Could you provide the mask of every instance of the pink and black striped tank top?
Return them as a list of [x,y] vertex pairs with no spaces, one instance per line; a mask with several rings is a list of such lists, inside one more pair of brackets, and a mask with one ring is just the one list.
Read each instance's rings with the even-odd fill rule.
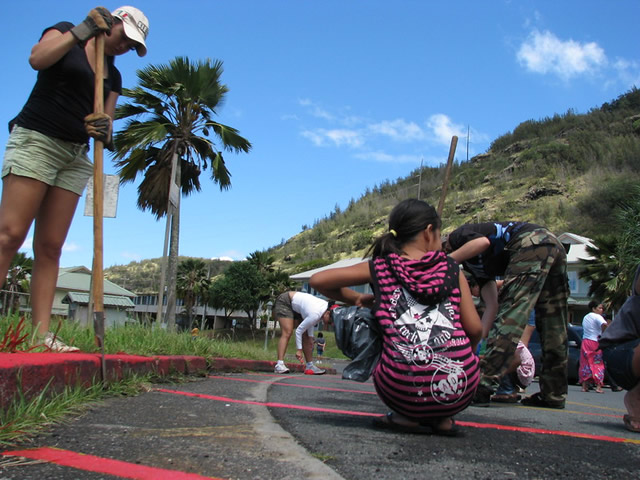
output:
[[472,350],[470,342],[460,322],[459,266],[443,252],[428,252],[421,260],[411,260],[392,254],[372,260],[371,265],[374,292],[377,300],[375,315],[382,328],[383,336],[382,356],[373,374],[375,388],[382,401],[395,412],[416,420],[454,415],[469,405],[479,381],[480,372],[478,358]]

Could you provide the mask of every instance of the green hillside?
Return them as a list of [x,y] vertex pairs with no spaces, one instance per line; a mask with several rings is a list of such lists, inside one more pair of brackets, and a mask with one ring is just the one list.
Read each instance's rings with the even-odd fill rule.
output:
[[[443,213],[443,232],[448,232],[465,223],[482,221],[521,220],[544,225],[556,233],[568,231],[590,237],[616,234],[615,214],[633,189],[640,184],[640,90],[634,88],[613,101],[580,115],[572,111],[542,119],[525,121],[506,134],[494,140],[487,152],[454,165]],[[444,174],[443,166],[415,169],[394,182],[387,180],[363,193],[358,199],[352,199],[344,210],[337,209],[290,239],[267,250],[276,260],[275,264],[291,275],[345,258],[362,255],[374,237],[385,231],[387,215],[392,207],[403,199],[417,196],[437,206],[439,200]],[[125,286],[133,291],[151,291],[159,272],[159,259],[108,268],[105,272],[110,280],[117,281],[116,276],[129,279]],[[420,176],[420,192],[415,186]],[[137,271],[136,275],[128,274],[126,270]],[[225,268],[223,261],[216,273]]]
[[[568,231],[591,237],[606,233],[615,235],[614,213],[634,186],[640,184],[640,90],[633,89],[615,100],[585,114],[571,112],[542,119],[525,121],[510,132],[494,140],[489,151],[454,166],[443,212],[443,232],[448,232],[465,223],[486,221],[521,220],[543,225],[557,233]],[[373,238],[385,230],[387,216],[391,208],[402,199],[417,196],[437,206],[444,175],[443,165],[436,168],[427,167],[410,172],[406,177],[393,183],[387,181],[366,192],[357,200],[352,200],[344,211],[337,210],[307,229],[282,244],[269,249],[284,270],[295,273],[346,258],[363,254]],[[421,175],[421,192],[416,191],[416,178]]]

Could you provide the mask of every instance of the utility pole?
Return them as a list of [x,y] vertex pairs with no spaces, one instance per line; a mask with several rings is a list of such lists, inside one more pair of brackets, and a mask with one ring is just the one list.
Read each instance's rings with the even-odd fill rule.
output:
[[421,194],[421,180],[423,168],[423,157],[421,157],[421,161],[419,173],[419,177],[418,190],[417,199],[420,200]]
[[470,128],[468,124],[468,130],[466,146],[466,157],[467,163],[469,160],[469,150],[470,132]]
[[[208,302],[208,290],[206,294],[204,297],[204,303],[202,319],[200,331],[204,331],[205,326],[206,322],[206,318]],[[210,280],[211,276],[211,263],[214,259],[215,258],[211,258],[208,265],[207,284],[209,285]]]

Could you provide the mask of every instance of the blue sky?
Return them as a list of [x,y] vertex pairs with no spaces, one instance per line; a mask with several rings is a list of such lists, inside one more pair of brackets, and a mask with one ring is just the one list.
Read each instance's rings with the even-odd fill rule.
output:
[[[438,165],[446,161],[452,134],[460,137],[456,158],[466,160],[466,131],[470,129],[470,156],[487,151],[491,141],[528,119],[539,119],[572,109],[582,114],[640,85],[640,1],[480,1],[282,0],[184,0],[138,0],[135,4],[150,18],[147,57],[128,54],[117,59],[125,87],[136,86],[136,70],[151,64],[167,63],[176,56],[224,61],[223,81],[230,90],[217,120],[234,127],[254,145],[250,154],[224,156],[232,175],[232,189],[222,192],[204,174],[202,191],[182,200],[180,255],[244,259],[249,253],[279,244],[325,216],[377,184],[405,176],[421,165]],[[37,76],[26,60],[44,28],[61,20],[82,21],[93,2],[29,0],[25,3],[4,3],[4,78],[0,96],[0,120],[5,124],[21,109]],[[162,256],[165,222],[136,208],[137,183],[120,187],[117,217],[104,219],[104,267]],[[93,254],[92,218],[83,216],[83,195],[64,248],[60,266],[91,265]],[[110,156],[105,157],[105,173],[115,173]],[[0,127],[0,144],[6,145],[8,130]],[[31,231],[22,250],[30,255]]]

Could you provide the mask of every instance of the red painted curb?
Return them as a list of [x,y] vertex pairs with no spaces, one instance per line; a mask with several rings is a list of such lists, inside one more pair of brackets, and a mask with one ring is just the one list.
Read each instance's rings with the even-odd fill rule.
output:
[[[78,385],[89,386],[101,380],[101,358],[100,354],[78,353],[0,353],[0,408],[6,408],[21,392],[27,400],[39,394],[45,389],[52,394],[61,392],[67,385]],[[128,375],[153,373],[162,377],[173,373],[188,374],[204,373],[208,370],[223,372],[255,371],[272,373],[276,362],[255,360],[220,358],[212,358],[208,368],[206,358],[195,356],[158,356],[150,357],[122,354],[105,354],[107,377],[109,381],[120,380]],[[297,363],[286,364],[292,372],[303,373],[304,367]],[[327,374],[336,374],[335,369],[329,368]]]
[[[100,354],[72,353],[61,354],[53,353],[22,353],[0,353],[0,408],[4,408],[22,392],[25,398],[29,399],[41,393],[45,388],[52,393],[58,393],[68,385],[79,385],[88,386],[101,380],[101,358]],[[132,374],[146,374],[152,372],[161,377],[172,373],[193,374],[207,371],[206,358],[193,356],[164,356],[148,357],[120,354],[114,355],[105,355],[107,379],[111,381],[118,380]]]

